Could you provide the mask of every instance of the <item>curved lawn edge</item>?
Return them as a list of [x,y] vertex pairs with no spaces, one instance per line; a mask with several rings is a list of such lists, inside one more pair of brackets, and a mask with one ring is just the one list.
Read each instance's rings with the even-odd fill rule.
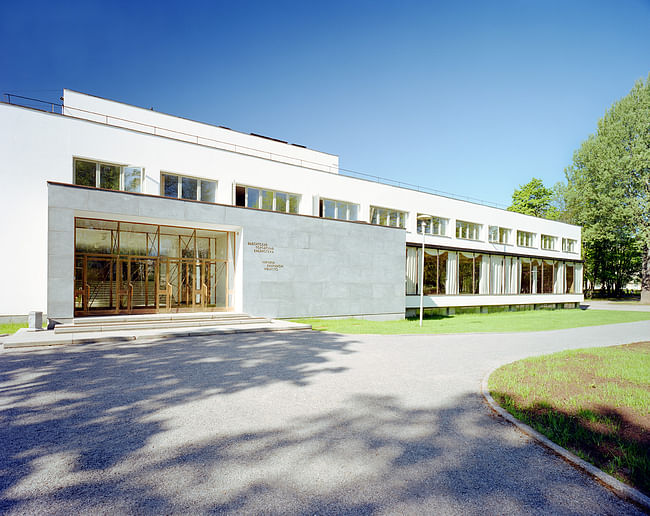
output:
[[489,377],[505,363],[494,367],[486,373],[481,383],[481,392],[489,407],[497,414],[514,425],[522,432],[535,440],[571,464],[594,478],[622,498],[635,503],[647,510],[650,509],[650,498],[638,490],[627,485],[593,465],[580,458],[566,449],[558,445],[528,425],[517,419],[499,405],[490,394],[488,387]]

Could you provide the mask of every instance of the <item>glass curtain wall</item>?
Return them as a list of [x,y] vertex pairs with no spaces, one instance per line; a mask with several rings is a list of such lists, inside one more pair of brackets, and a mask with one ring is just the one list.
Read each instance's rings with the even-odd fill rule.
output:
[[[467,295],[487,294],[494,295],[531,294],[561,294],[580,293],[578,276],[581,264],[573,262],[469,252],[426,248],[424,258],[424,295],[460,294]],[[422,249],[418,247],[406,247],[406,295],[419,295],[419,286]]]
[[75,218],[75,316],[122,313],[150,313],[170,311],[197,311],[228,310],[230,305],[230,285],[233,273],[235,234],[230,232],[81,218]]

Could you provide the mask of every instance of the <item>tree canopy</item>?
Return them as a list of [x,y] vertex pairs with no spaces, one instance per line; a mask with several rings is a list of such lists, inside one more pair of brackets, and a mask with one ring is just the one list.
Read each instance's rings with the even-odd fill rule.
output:
[[555,195],[553,190],[545,187],[541,179],[533,178],[529,182],[514,190],[512,197],[512,203],[508,210],[524,214],[553,219],[557,217],[557,209],[553,204]]
[[612,106],[599,121],[596,133],[589,137],[574,154],[573,164],[565,170],[568,183],[565,196],[567,215],[572,223],[583,225],[583,245],[588,275],[592,274],[595,281],[605,284],[615,278],[614,289],[618,291],[635,272],[640,272],[642,287],[642,301],[650,303],[650,75],[646,81],[639,80],[628,95],[616,102]]

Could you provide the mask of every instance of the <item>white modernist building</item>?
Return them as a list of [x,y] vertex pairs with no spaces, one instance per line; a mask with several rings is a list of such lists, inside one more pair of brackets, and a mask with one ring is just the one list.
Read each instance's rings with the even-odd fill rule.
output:
[[188,311],[232,310],[273,317],[351,316],[397,318],[419,307],[422,276],[425,308],[455,309],[461,307],[574,305],[582,301],[581,228],[452,198],[340,174],[337,156],[257,135],[242,133],[72,91],[65,89],[62,103],[44,110],[8,102],[0,104],[1,173],[5,186],[0,192],[3,251],[0,255],[0,315],[26,314],[29,310],[43,310],[52,321],[67,322],[86,315]]

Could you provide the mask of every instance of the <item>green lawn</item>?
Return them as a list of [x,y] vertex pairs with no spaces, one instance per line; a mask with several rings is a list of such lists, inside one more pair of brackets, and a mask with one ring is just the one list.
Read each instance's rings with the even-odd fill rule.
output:
[[650,320],[650,312],[636,312],[593,310],[567,309],[563,310],[543,310],[512,312],[500,312],[488,314],[462,314],[450,316],[426,316],[421,329],[417,318],[393,321],[372,321],[357,319],[296,319],[295,321],[312,325],[314,330],[351,334],[408,334],[417,333],[434,334],[480,332],[520,332],[550,330]]
[[606,348],[575,350],[522,360],[502,367],[493,373],[489,380],[489,390],[494,399],[514,416],[528,424],[553,441],[607,472],[650,495],[650,341]]
[[5,334],[11,334],[15,333],[18,329],[27,327],[27,323],[6,323],[4,324],[0,324],[0,335]]

